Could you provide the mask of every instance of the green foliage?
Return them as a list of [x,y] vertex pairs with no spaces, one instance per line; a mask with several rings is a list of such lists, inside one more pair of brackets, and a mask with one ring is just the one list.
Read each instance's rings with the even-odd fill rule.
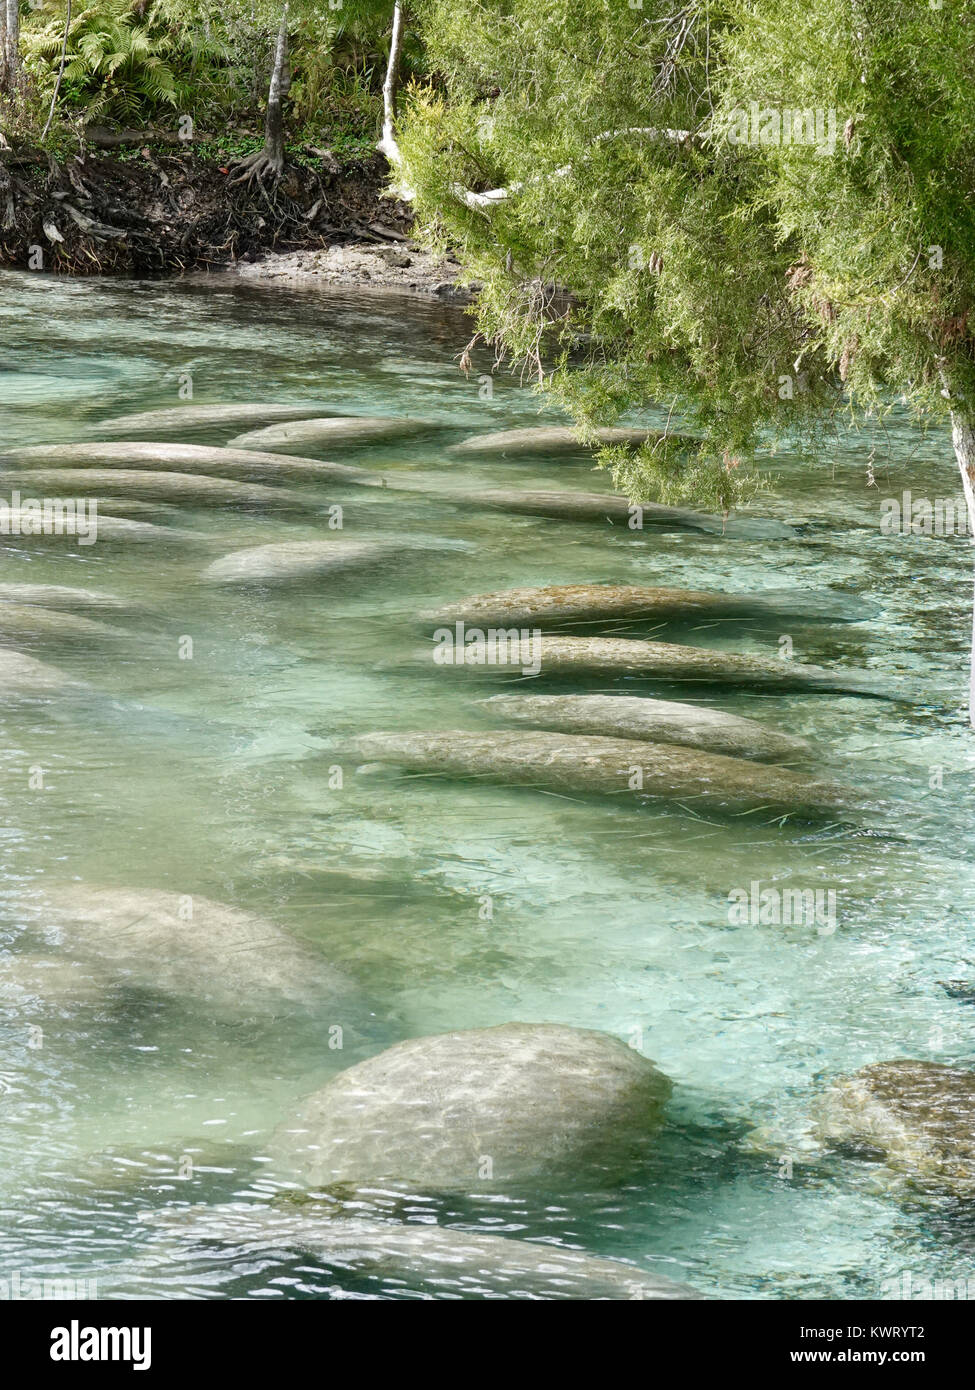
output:
[[[88,120],[113,119],[130,123],[147,119],[164,107],[186,109],[191,103],[194,86],[206,80],[207,69],[225,56],[225,49],[216,37],[208,38],[189,23],[189,15],[171,0],[164,0],[144,9],[128,0],[102,0],[96,5],[74,11],[70,24],[61,99],[65,105],[83,109]],[[48,98],[57,78],[64,32],[64,15],[60,13],[25,27],[22,40],[25,66]]]
[[[635,458],[603,456],[634,494],[731,498],[740,493],[741,456],[774,433],[821,429],[838,408],[883,409],[896,391],[920,410],[943,409],[941,374],[972,399],[972,342],[968,329],[975,238],[971,194],[975,140],[967,113],[973,87],[973,0],[956,0],[942,9],[872,0],[693,0],[681,7],[645,0],[640,8],[588,0],[420,0],[429,64],[442,82],[414,90],[400,140],[429,239],[456,244],[470,277],[484,283],[478,309],[480,331],[551,390],[583,423],[610,422],[628,409],[655,402],[703,439],[700,455],[647,451]],[[834,142],[766,143],[732,136],[752,105],[835,113]],[[502,188],[511,194],[487,210],[468,206],[461,191]],[[943,248],[943,267],[928,266],[931,246]]]
[[975,288],[975,211],[971,196],[975,171],[975,137],[970,116],[975,79],[975,8],[970,0],[955,0],[940,7],[887,0],[767,0],[759,7],[742,5],[724,55],[724,108],[749,93],[764,103],[817,108],[836,113],[839,149],[832,159],[801,159],[797,146],[771,145],[761,148],[764,195],[776,214],[780,235],[802,251],[794,291],[831,365],[841,372],[852,400],[878,410],[894,391],[921,413],[944,413],[944,384],[971,400],[975,385],[970,319]]
[[[275,39],[281,16],[281,0],[99,0],[74,10],[59,105],[66,113],[81,112],[87,120],[145,124],[169,108],[216,127],[239,121],[259,123],[266,98]],[[291,83],[289,123],[307,139],[335,125],[346,143],[375,142],[381,116],[380,94],[387,56],[393,6],[386,0],[290,0]],[[65,20],[65,0],[51,0],[25,15],[22,51],[36,92],[48,103],[56,80]],[[418,42],[412,39],[406,71],[416,71],[423,55]]]

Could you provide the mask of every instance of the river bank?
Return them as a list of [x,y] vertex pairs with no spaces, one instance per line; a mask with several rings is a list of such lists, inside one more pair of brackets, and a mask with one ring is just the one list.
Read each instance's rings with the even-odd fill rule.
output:
[[68,275],[102,274],[159,277],[218,271],[238,273],[249,280],[308,289],[363,286],[463,303],[471,296],[456,286],[457,264],[435,258],[410,242],[412,214],[408,205],[385,195],[387,164],[379,153],[340,160],[327,150],[307,150],[272,191],[256,183],[239,182],[235,164],[163,143],[147,132],[146,143],[103,149],[88,144],[59,161],[46,152],[27,148],[0,150],[0,266]]

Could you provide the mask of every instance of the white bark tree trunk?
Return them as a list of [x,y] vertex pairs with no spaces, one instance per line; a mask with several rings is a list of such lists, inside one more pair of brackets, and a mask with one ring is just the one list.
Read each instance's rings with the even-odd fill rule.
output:
[[[951,414],[953,447],[958,464],[968,511],[969,532],[975,539],[975,417],[955,408]],[[975,729],[975,600],[973,600],[973,627],[969,695],[969,717],[971,726]]]
[[236,168],[240,171],[232,181],[236,184],[254,181],[261,185],[267,177],[274,184],[281,178],[285,167],[284,118],[283,104],[291,88],[291,76],[288,28],[288,4],[285,4],[277,37],[265,119],[265,141],[261,150],[237,163]]
[[[376,148],[384,154],[392,169],[401,174],[403,159],[394,133],[403,39],[405,24],[402,3],[395,1],[388,65],[383,87],[383,100],[384,116],[381,139]],[[409,186],[401,182],[395,192],[406,201],[412,201],[416,194]]]
[[288,6],[285,4],[277,39],[265,121],[265,149],[268,161],[276,175],[280,175],[284,167],[284,134],[283,103],[290,89],[291,80],[289,56],[288,21]]
[[20,69],[19,50],[20,28],[19,0],[0,0],[5,9],[3,43],[3,79],[6,90],[13,92],[18,83]]

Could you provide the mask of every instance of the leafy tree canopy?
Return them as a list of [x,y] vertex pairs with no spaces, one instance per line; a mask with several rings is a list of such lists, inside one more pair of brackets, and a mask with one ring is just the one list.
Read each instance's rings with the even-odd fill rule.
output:
[[[838,410],[884,411],[901,396],[923,417],[965,411],[975,392],[969,321],[975,266],[975,137],[969,115],[975,85],[975,30],[972,0],[947,0],[943,7],[875,0],[693,0],[682,6],[651,0],[634,9],[624,0],[421,0],[416,9],[437,83],[415,89],[401,135],[406,174],[430,235],[458,245],[471,276],[481,281],[479,329],[505,353],[533,370],[581,422],[602,423],[637,405],[659,403],[700,432],[705,448],[692,458],[676,443],[605,457],[630,495],[730,504],[740,490],[736,460],[770,431],[817,430]],[[483,207],[464,190],[508,190]]]

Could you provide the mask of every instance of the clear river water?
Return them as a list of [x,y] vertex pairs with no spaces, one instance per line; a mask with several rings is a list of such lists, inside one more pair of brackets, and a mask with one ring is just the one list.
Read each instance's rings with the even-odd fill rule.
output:
[[[809,1103],[833,1077],[899,1056],[970,1064],[975,1048],[975,870],[971,848],[975,748],[965,720],[972,553],[966,539],[881,534],[882,498],[957,494],[950,446],[894,413],[875,434],[840,430],[824,453],[785,448],[761,462],[773,484],[753,510],[795,525],[791,539],[745,540],[513,515],[450,503],[447,486],[609,488],[585,457],[464,458],[446,447],[469,434],[557,421],[532,390],[500,373],[487,393],[488,355],[464,378],[456,360],[471,332],[461,310],[406,298],[305,294],[236,285],[79,282],[0,272],[0,448],[97,438],[99,419],[176,404],[191,377],[194,402],[321,402],[329,414],[413,415],[443,426],[441,433],[317,454],[412,479],[413,491],[300,484],[315,506],[294,514],[147,502],[137,517],[198,534],[198,542],[125,547],[0,537],[0,579],[102,589],[141,606],[138,615],[104,618],[128,634],[105,650],[84,641],[22,648],[97,688],[103,700],[0,705],[0,1047],[0,1277],[96,1279],[101,1298],[417,1298],[408,1281],[339,1279],[306,1256],[160,1239],[147,1213],[187,1204],[266,1199],[275,1189],[267,1141],[297,1101],[340,1069],[402,1038],[511,1021],[550,1021],[601,1030],[633,1043],[674,1081],[667,1125],[644,1169],[601,1191],[562,1180],[537,1191],[403,1199],[401,1217],[528,1238],[631,1261],[717,1297],[873,1299],[890,1277],[968,1278],[975,1248],[974,1213],[956,1199],[891,1189],[871,1161],[842,1155],[803,1159]],[[838,825],[711,818],[677,805],[634,806],[398,773],[333,776],[330,741],[369,730],[489,728],[474,699],[503,687],[414,661],[420,611],[472,594],[518,586],[598,581],[750,592],[794,587],[863,599],[861,623],[715,621],[653,635],[776,658],[787,635],[797,661],[868,669],[910,685],[911,701],[752,690],[683,693],[809,739],[821,774],[855,786],[880,809]],[[36,945],[28,907],[45,885],[74,883],[197,894],[258,913],[319,951],[355,981],[357,1023],[339,1052],[314,1014],[202,1009],[150,984],[77,999],[18,986],[17,962]],[[216,589],[199,581],[212,558],[254,544],[321,537],[337,504],[348,535],[403,542],[394,561],[310,592]],[[729,921],[729,893],[755,882],[836,891],[837,930]],[[655,694],[652,682],[592,680],[584,688]]]

